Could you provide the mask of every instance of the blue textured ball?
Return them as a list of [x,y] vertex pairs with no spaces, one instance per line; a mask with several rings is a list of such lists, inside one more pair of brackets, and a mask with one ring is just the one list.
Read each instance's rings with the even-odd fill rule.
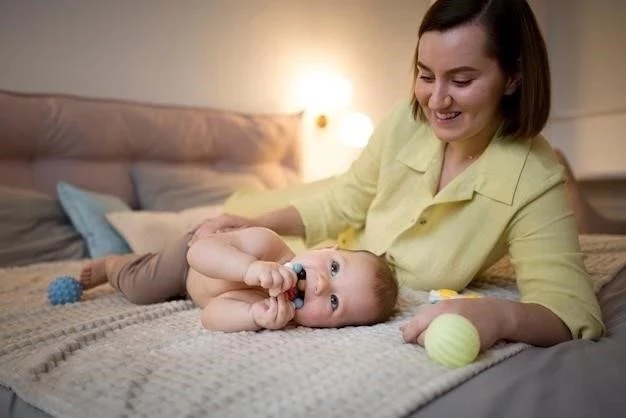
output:
[[79,281],[73,277],[69,276],[59,276],[48,286],[48,298],[51,304],[56,305],[76,302],[81,298],[83,289]]

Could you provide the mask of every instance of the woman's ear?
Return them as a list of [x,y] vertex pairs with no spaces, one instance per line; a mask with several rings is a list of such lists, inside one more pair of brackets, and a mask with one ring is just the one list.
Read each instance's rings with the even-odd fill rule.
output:
[[521,73],[517,73],[514,75],[509,77],[505,87],[504,95],[510,96],[511,95],[515,93],[521,82]]

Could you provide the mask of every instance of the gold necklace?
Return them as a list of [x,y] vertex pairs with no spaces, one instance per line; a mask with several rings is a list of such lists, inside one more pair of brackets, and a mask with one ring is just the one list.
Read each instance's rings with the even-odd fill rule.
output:
[[[483,153],[485,149],[484,149],[463,158],[463,160],[465,160],[472,161],[477,158]],[[446,142],[445,146],[444,153],[447,151],[448,145]]]

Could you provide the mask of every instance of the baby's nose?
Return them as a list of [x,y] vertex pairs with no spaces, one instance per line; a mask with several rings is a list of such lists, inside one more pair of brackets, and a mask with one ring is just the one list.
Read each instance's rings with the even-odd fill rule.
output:
[[319,274],[318,277],[315,290],[316,294],[320,294],[324,292],[327,289],[328,285],[328,278],[326,278],[323,274]]

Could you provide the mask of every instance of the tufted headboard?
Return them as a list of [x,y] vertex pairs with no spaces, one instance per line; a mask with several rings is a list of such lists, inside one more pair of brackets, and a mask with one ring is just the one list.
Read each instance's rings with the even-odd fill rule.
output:
[[96,99],[54,94],[26,94],[0,90],[0,185],[34,190],[54,195],[57,181],[63,180],[98,192],[117,195],[134,209],[139,204],[132,182],[130,171],[134,163],[150,161],[178,165],[189,165],[221,172],[241,172],[255,174],[268,188],[279,187],[298,181],[300,176],[300,144],[301,114],[250,114],[207,108],[160,105],[118,100]]

